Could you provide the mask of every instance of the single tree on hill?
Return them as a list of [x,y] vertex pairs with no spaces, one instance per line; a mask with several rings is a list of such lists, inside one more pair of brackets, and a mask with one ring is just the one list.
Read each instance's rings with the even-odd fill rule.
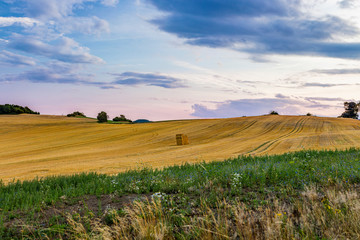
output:
[[108,116],[106,112],[102,111],[103,112],[98,113],[97,120],[98,118],[98,122],[102,123],[103,122],[107,122],[108,118]]
[[279,113],[273,110],[268,114],[273,115],[279,115]]
[[355,102],[344,102],[344,106],[345,110],[340,117],[345,118],[350,118],[357,119],[358,117],[358,110],[360,103],[356,104]]

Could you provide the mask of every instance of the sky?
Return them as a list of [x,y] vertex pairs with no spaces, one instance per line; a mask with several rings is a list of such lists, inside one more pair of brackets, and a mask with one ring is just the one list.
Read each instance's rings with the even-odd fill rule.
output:
[[42,114],[63,115],[76,111],[84,112],[88,116],[95,117],[99,111],[106,111],[110,118],[124,114],[127,118],[157,120],[236,117],[268,114],[272,109],[283,115],[304,115],[308,113],[319,116],[338,117],[344,110],[343,105],[345,101],[359,101],[360,83],[360,2],[355,0],[148,0],[0,0],[0,104],[10,103],[29,107]]

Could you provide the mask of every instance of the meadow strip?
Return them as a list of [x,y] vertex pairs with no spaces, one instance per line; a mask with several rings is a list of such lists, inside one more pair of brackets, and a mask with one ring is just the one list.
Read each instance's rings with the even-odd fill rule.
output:
[[[356,148],[344,151],[307,151],[269,156],[244,156],[219,162],[203,163],[169,167],[162,170],[145,168],[112,176],[93,173],[86,173],[69,176],[58,176],[22,182],[18,181],[0,185],[0,237],[15,235],[6,229],[10,226],[17,230],[21,229],[28,234],[37,234],[50,226],[36,225],[42,212],[63,203],[70,206],[87,197],[94,196],[98,199],[105,195],[111,196],[114,200],[133,194],[138,195],[141,201],[114,211],[110,220],[105,219],[111,209],[100,209],[95,213],[81,214],[76,222],[87,225],[84,231],[88,234],[95,231],[93,227],[95,217],[101,219],[97,226],[107,226],[106,222],[113,223],[136,217],[130,213],[141,207],[143,216],[153,216],[137,222],[138,236],[148,236],[143,232],[152,231],[153,236],[179,236],[189,231],[194,238],[210,235],[215,239],[224,236],[234,236],[234,219],[226,219],[222,212],[224,208],[232,209],[232,214],[248,216],[244,224],[250,224],[250,217],[274,215],[286,212],[293,211],[298,204],[297,211],[305,213],[307,204],[322,206],[335,216],[346,213],[350,206],[347,202],[338,205],[333,201],[335,197],[330,195],[331,191],[336,191],[345,196],[357,193],[360,177],[360,153]],[[58,221],[56,234],[65,235],[69,233],[71,225],[66,219],[73,219],[73,214]],[[293,221],[284,225],[289,233],[280,236],[293,236]],[[315,196],[325,196],[327,198],[308,200],[312,190]],[[19,226],[18,219],[33,226],[27,228]],[[151,222],[157,229],[143,230]],[[124,219],[111,221],[120,215]],[[160,217],[170,214],[170,218]],[[236,208],[241,206],[242,212]],[[123,233],[129,230],[121,229]],[[83,216],[88,217],[85,222]],[[265,234],[263,230],[258,233]],[[269,206],[268,210],[263,206]],[[161,206],[155,205],[160,202]]]

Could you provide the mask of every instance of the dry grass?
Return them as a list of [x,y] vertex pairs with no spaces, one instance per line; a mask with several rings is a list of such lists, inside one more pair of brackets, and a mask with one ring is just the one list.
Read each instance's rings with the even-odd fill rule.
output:
[[[142,166],[161,167],[188,162],[192,163],[205,161],[220,160],[242,154],[277,154],[305,149],[342,149],[360,146],[360,122],[352,119],[323,118],[299,116],[268,116],[222,119],[191,120],[162,122],[139,124],[99,124],[94,120],[86,119],[69,118],[58,116],[18,115],[7,116],[3,115],[0,119],[0,178],[5,182],[15,179],[31,179],[37,176],[44,176],[93,171],[112,174]],[[175,136],[179,133],[185,134],[189,137],[190,145],[176,146]]]
[[359,197],[356,189],[347,190],[339,185],[323,192],[311,187],[303,192],[300,198],[292,203],[274,201],[271,206],[254,209],[247,209],[243,203],[230,203],[225,201],[219,202],[218,207],[212,209],[205,205],[201,206],[197,214],[186,216],[182,225],[175,229],[169,221],[171,214],[166,208],[162,207],[161,202],[137,202],[126,209],[127,214],[123,216],[117,216],[114,224],[110,227],[102,224],[98,221],[92,224],[94,226],[88,234],[79,222],[69,216],[68,221],[73,227],[75,235],[80,236],[84,239],[200,239],[301,239],[360,239],[360,216]]

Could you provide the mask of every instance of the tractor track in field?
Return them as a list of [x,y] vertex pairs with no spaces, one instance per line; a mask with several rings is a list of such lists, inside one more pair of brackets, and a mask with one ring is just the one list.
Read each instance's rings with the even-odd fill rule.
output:
[[[254,154],[255,152],[258,154],[264,153],[266,151],[272,146],[277,143],[278,145],[280,142],[280,141],[293,135],[298,133],[302,131],[307,118],[303,118],[296,122],[296,123],[293,129],[288,133],[282,135],[275,139],[267,141],[258,146],[252,150],[246,153],[247,154]],[[267,133],[269,132],[268,130]]]
[[252,121],[236,131],[228,135],[228,137],[230,137],[238,134],[242,132],[247,129],[248,129],[254,125],[257,121],[255,120],[253,121]]

